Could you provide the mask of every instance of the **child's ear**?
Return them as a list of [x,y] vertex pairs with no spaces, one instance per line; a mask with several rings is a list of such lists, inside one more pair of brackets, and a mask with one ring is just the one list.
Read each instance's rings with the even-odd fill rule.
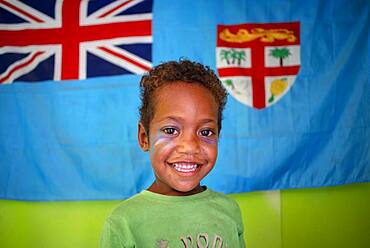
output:
[[143,151],[148,151],[149,149],[149,139],[148,134],[147,134],[143,125],[141,122],[139,122],[138,127],[138,141],[140,146]]

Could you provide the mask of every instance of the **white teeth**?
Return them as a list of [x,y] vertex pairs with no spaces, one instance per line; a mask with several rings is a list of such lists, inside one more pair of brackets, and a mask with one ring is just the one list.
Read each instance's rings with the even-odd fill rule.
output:
[[179,163],[173,163],[172,165],[174,169],[180,172],[193,172],[197,169],[198,165],[197,164]]

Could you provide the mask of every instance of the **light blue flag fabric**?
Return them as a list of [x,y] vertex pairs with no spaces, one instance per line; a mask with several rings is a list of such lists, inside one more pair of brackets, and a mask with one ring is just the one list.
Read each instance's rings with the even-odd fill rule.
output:
[[[183,57],[208,65],[215,70],[227,65],[217,57],[218,25],[260,24],[299,22],[299,45],[292,48],[291,53],[294,58],[286,63],[299,64],[299,74],[289,82],[289,89],[276,103],[258,110],[239,99],[229,84],[223,80],[230,93],[225,112],[216,167],[203,182],[214,190],[229,193],[234,193],[258,190],[317,187],[370,181],[370,95],[369,72],[369,1],[283,1],[279,0],[265,1],[178,1],[163,0],[153,2],[153,65]],[[0,87],[0,198],[24,200],[76,200],[121,199],[126,198],[148,187],[154,179],[147,154],[141,151],[137,143],[137,130],[139,99],[139,76],[122,76],[100,77],[81,81],[49,82],[30,84],[20,82]],[[232,49],[236,51],[253,51],[237,45],[221,49]],[[272,97],[273,80],[266,91]]]

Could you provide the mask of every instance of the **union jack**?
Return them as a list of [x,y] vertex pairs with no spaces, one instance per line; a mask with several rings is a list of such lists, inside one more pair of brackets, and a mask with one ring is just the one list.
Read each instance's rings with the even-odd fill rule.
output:
[[151,55],[152,33],[151,29],[152,17],[152,0],[97,0],[91,1],[85,0],[28,1],[10,0],[0,0],[0,83],[11,83],[15,81],[32,81],[55,80],[82,79],[91,77],[124,74],[142,74],[151,69]]

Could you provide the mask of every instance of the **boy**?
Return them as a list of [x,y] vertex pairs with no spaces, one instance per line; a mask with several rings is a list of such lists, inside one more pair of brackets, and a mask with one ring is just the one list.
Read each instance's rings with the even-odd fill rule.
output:
[[149,152],[151,164],[155,175],[155,180],[149,188],[120,204],[106,221],[101,239],[101,247],[136,247],[140,248],[157,247],[163,248],[168,247],[227,247],[231,248],[244,247],[243,232],[243,227],[239,208],[236,202],[222,194],[214,192],[206,187],[200,185],[200,181],[211,171],[216,161],[218,146],[218,139],[221,128],[222,112],[225,105],[227,95],[219,80],[212,70],[200,64],[186,60],[164,63],[152,69],[148,75],[143,76],[140,84],[142,105],[140,109],[140,121],[138,127],[138,139],[140,147],[145,151]]

